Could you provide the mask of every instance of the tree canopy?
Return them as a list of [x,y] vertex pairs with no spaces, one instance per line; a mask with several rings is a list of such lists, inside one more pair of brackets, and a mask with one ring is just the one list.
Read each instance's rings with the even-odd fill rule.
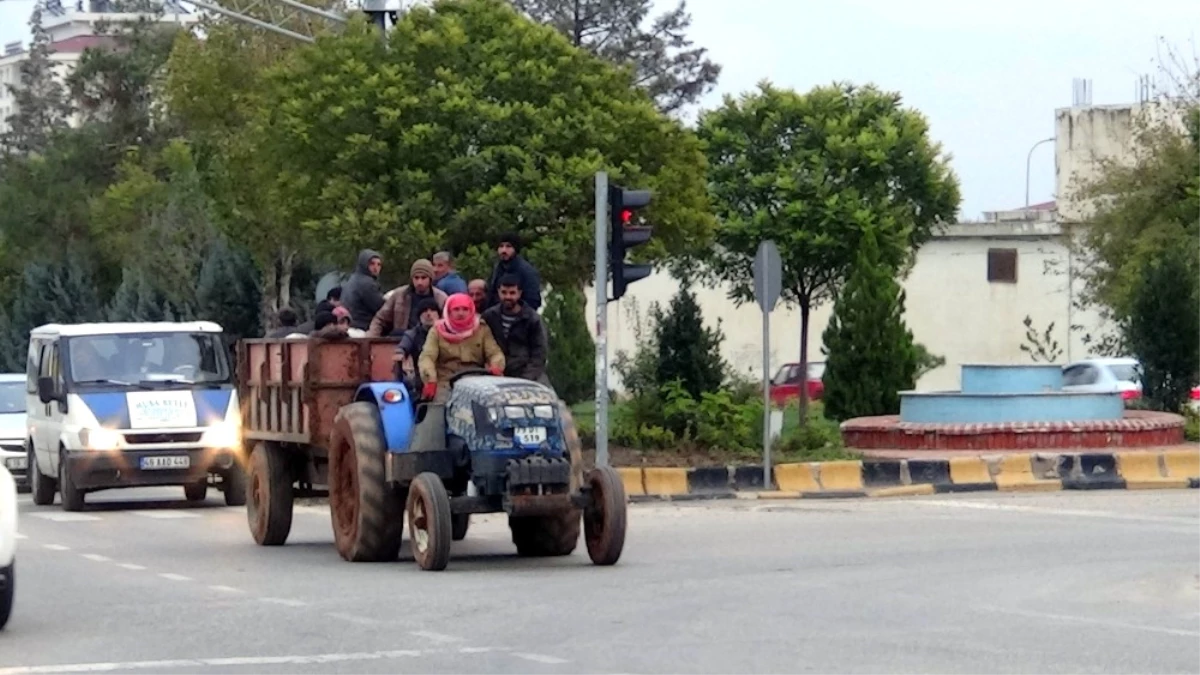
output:
[[533,23],[499,0],[450,0],[407,12],[385,40],[363,22],[356,21],[340,36],[321,39],[272,75],[266,98],[262,156],[276,178],[272,188],[286,212],[285,222],[303,228],[315,246],[342,252],[370,246],[394,261],[411,261],[444,246],[457,253],[464,273],[479,274],[490,261],[495,237],[506,231],[517,231],[527,242],[526,252],[550,285],[582,285],[591,277],[594,213],[593,174],[608,169],[613,180],[658,190],[651,217],[656,226],[652,255],[704,247],[711,233],[703,175],[704,157],[693,134],[660,113],[624,70],[575,48],[553,29]]
[[799,307],[802,321],[800,355],[801,366],[807,365],[808,322],[811,309],[834,297],[856,260],[865,229],[873,231],[881,264],[898,271],[910,263],[917,248],[931,238],[940,223],[954,219],[960,202],[959,185],[939,145],[930,138],[928,124],[919,112],[903,107],[899,94],[845,84],[817,87],[804,94],[762,83],[757,91],[735,99],[727,96],[722,107],[702,115],[699,133],[707,145],[710,192],[721,225],[716,232],[716,248],[707,263],[711,277],[731,283],[733,299],[740,304],[753,298],[753,259],[759,243],[774,239],[782,257],[784,303]]

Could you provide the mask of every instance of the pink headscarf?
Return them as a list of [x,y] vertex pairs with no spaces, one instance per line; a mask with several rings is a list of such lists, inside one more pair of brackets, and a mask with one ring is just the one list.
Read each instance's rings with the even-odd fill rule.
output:
[[[473,300],[465,293],[457,293],[449,296],[445,304],[444,317],[436,322],[436,329],[440,336],[448,342],[455,344],[459,343],[471,337],[479,327],[479,321]],[[466,319],[459,321],[452,320],[455,308],[464,308],[470,311]]]

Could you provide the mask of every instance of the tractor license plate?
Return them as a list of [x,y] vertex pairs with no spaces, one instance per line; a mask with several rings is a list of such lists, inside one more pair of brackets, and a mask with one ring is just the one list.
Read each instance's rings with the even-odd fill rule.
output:
[[545,427],[519,427],[514,430],[514,438],[519,445],[524,446],[536,446],[546,441],[547,436],[547,431]]
[[185,469],[190,467],[190,458],[187,454],[177,456],[152,456],[140,458],[140,468],[144,470],[179,469]]

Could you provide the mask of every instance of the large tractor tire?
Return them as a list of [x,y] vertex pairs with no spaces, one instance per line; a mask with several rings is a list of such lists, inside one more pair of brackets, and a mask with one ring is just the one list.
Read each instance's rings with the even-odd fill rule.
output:
[[260,546],[279,546],[285,543],[289,535],[293,517],[294,495],[294,482],[284,450],[275,443],[260,442],[250,455],[248,479],[246,489],[248,498],[247,517],[253,538]]
[[429,571],[442,571],[448,566],[453,529],[449,495],[440,477],[432,472],[425,472],[418,475],[410,485],[406,508],[408,514],[409,528],[412,551],[417,564],[423,569]]
[[404,507],[403,496],[387,485],[385,472],[386,450],[378,408],[373,403],[357,402],[342,407],[335,417],[330,450],[329,478],[330,488],[330,508],[336,548],[344,559],[351,562],[387,562],[396,560],[401,545]]
[[[509,524],[513,540],[519,555],[529,557],[549,557],[570,555],[576,548],[581,532],[581,512],[576,509],[568,509],[562,513],[551,516],[523,517],[509,517]],[[560,402],[559,408],[561,423],[571,465],[570,493],[577,494],[583,481],[582,443],[569,408]]]

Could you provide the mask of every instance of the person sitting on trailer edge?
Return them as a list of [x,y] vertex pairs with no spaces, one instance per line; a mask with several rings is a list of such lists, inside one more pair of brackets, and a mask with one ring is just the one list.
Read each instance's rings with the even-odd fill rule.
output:
[[505,357],[487,324],[480,321],[473,302],[466,294],[454,294],[446,301],[444,318],[440,319],[430,331],[419,359],[419,372],[423,382],[422,399],[440,403],[448,401],[450,392],[449,381],[457,372],[478,368],[485,368],[494,375],[502,375],[505,367]]
[[315,329],[309,337],[333,340],[347,338],[351,322],[348,311],[343,317],[335,316],[335,312],[321,311],[314,318]]

